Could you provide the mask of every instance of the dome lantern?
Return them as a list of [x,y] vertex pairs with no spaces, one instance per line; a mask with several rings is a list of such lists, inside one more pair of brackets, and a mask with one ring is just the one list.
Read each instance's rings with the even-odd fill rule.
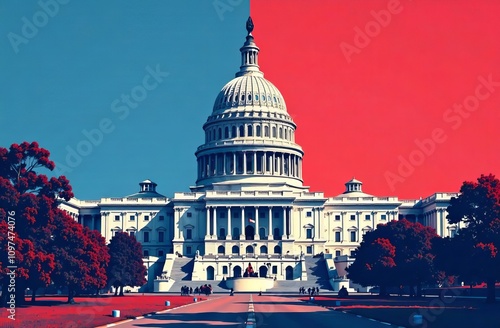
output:
[[246,28],[248,33],[246,40],[244,44],[240,49],[242,61],[241,62],[240,71],[236,73],[236,77],[237,77],[249,74],[263,76],[263,73],[259,70],[258,61],[258,57],[259,49],[255,43],[252,33],[254,26],[252,19],[249,17],[246,24]]

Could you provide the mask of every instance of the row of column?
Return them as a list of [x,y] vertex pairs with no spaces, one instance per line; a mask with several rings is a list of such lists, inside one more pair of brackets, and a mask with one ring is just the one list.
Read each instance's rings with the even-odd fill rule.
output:
[[[264,236],[259,236],[259,229],[264,226],[260,225],[259,206],[251,207],[234,207],[229,206],[225,207],[219,206],[206,206],[206,239],[217,235],[217,228],[223,228],[227,229],[225,237],[227,239],[232,239],[232,223],[233,213],[237,210],[240,214],[240,239],[245,240],[245,229],[248,225],[252,225],[254,228],[254,240]],[[282,213],[282,227],[280,230],[283,240],[284,239],[292,235],[291,212],[291,207],[281,207]],[[269,206],[267,208],[268,228],[268,239],[273,239],[273,211],[275,207]],[[228,226],[222,227],[218,224],[219,218],[217,214],[220,211],[226,211],[227,225]],[[246,221],[253,218],[254,222]]]
[[299,178],[302,178],[302,157],[292,154],[277,152],[251,151],[244,151],[242,152],[228,152],[216,154],[212,154],[198,157],[198,179],[216,176],[220,176],[242,174],[259,174],[282,175]]

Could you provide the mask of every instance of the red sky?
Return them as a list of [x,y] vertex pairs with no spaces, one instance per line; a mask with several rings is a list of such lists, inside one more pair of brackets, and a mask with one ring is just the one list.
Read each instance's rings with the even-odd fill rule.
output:
[[[297,0],[251,0],[251,13],[255,26],[254,34],[257,44],[261,49],[259,63],[266,77],[280,89],[286,101],[288,109],[298,126],[296,140],[304,149],[304,183],[314,191],[324,191],[329,198],[343,192],[345,182],[354,176],[365,184],[363,191],[380,196],[393,195],[403,198],[425,197],[439,191],[458,191],[464,180],[474,180],[482,173],[500,174],[499,130],[500,104],[500,1],[364,0],[313,1]],[[368,32],[368,36],[355,38],[358,30]],[[375,17],[385,20],[382,27]]]

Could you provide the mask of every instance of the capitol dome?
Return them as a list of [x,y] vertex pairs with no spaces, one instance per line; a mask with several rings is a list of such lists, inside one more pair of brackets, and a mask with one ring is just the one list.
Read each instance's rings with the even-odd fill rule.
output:
[[270,81],[266,80],[258,65],[258,57],[259,49],[254,41],[252,19],[247,20],[247,34],[245,44],[240,48],[241,56],[241,66],[235,77],[224,86],[216,97],[212,112],[203,126],[205,133],[205,143],[198,148],[195,154],[198,162],[198,171],[196,185],[193,190],[233,189],[246,185],[271,187],[276,186],[306,189],[302,185],[302,160],[303,152],[300,146],[295,143],[295,135],[296,125],[287,111],[285,100],[281,93]]

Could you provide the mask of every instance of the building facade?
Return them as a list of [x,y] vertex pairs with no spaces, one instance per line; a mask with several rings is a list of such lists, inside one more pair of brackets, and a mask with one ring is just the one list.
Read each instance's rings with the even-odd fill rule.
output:
[[322,192],[311,192],[302,179],[302,164],[303,150],[295,141],[296,124],[288,113],[285,101],[279,90],[265,78],[258,65],[259,50],[252,35],[253,25],[250,21],[247,25],[248,34],[241,49],[241,66],[235,77],[224,86],[217,96],[212,111],[204,125],[205,141],[195,152],[197,160],[197,179],[190,192],[179,192],[168,198],[156,192],[157,184],[149,180],[141,181],[139,192],[128,196],[87,201],[74,198],[60,206],[82,224],[101,232],[108,243],[116,232],[123,231],[135,236],[142,244],[145,257],[157,257],[160,261],[167,254],[179,254],[196,259],[191,279],[208,280],[240,276],[251,258],[261,276],[272,276],[278,280],[303,279],[305,270],[303,263],[304,257],[326,252],[334,256],[351,255],[359,244],[365,233],[374,229],[379,224],[403,218],[432,227],[442,236],[453,236],[458,227],[447,222],[446,209],[455,193],[437,193],[420,200],[401,200],[396,197],[377,197],[363,192],[362,182],[353,178],[345,184],[345,192],[333,197],[325,197]]

